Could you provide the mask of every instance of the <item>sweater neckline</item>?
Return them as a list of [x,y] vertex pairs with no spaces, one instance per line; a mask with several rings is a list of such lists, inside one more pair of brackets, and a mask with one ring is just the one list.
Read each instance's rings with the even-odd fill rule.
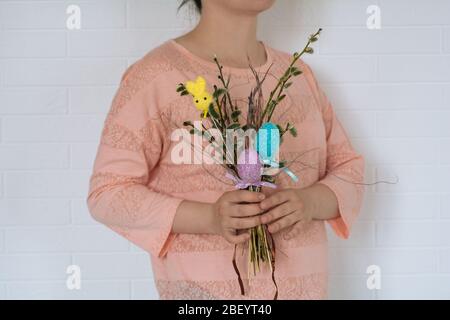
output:
[[[174,48],[184,56],[189,59],[193,60],[209,69],[213,70],[218,71],[217,66],[211,56],[211,60],[208,60],[195,54],[179,43],[173,38],[170,38],[167,42]],[[273,58],[271,50],[269,46],[262,40],[258,40],[263,46],[265,50],[266,54],[266,61],[262,65],[258,66],[254,66],[253,69],[258,73],[265,72],[273,62]],[[248,67],[236,67],[224,65],[222,64],[224,72],[234,74],[245,74],[252,75],[252,70]]]

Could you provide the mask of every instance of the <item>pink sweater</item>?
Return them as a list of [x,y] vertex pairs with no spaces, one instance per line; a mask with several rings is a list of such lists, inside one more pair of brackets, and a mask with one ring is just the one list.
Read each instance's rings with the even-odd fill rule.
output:
[[[171,132],[186,120],[198,120],[200,112],[196,109],[190,96],[180,96],[176,91],[177,84],[203,76],[212,90],[212,84],[217,83],[217,69],[213,62],[198,57],[170,38],[151,51],[126,71],[105,121],[91,179],[87,203],[92,216],[146,251],[150,254],[156,287],[162,299],[272,299],[275,291],[270,270],[264,270],[254,277],[247,278],[247,255],[238,250],[237,263],[244,281],[246,296],[242,298],[232,262],[234,246],[218,235],[170,233],[178,205],[184,199],[213,203],[225,191],[235,189],[224,176],[224,169],[218,164],[176,164],[171,161],[171,150],[176,142],[171,140]],[[277,181],[279,188],[303,188],[318,182],[329,186],[337,196],[340,216],[328,222],[339,237],[347,238],[362,204],[364,189],[361,183],[364,177],[364,158],[353,149],[345,131],[308,65],[299,59],[298,66],[304,73],[296,78],[272,118],[275,123],[294,123],[298,131],[298,138],[286,135],[280,150],[280,159],[294,160],[290,167],[300,179],[296,184],[286,175],[280,175]],[[275,277],[279,287],[279,299],[321,299],[327,297],[327,240],[324,221],[314,221],[304,225],[302,234],[287,241],[282,230],[274,235],[277,248]],[[263,72],[273,63],[270,74],[264,85],[264,97],[268,97],[271,90],[290,62],[291,54],[266,46],[268,61],[255,70]],[[245,111],[245,102],[254,81],[250,69],[225,67],[224,74],[231,74],[231,96],[243,98],[237,103]]]

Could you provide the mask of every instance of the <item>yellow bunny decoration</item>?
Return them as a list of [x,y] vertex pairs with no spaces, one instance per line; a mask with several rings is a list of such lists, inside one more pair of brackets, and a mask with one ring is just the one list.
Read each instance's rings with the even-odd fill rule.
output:
[[204,78],[200,76],[198,76],[195,81],[187,81],[186,86],[187,91],[193,96],[193,100],[195,105],[197,109],[203,111],[203,118],[206,118],[207,113],[212,100],[212,96],[206,90],[206,82]]

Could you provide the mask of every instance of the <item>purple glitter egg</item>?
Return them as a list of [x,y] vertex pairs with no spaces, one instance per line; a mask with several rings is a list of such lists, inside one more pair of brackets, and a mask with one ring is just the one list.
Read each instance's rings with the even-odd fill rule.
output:
[[261,175],[263,166],[256,151],[252,149],[247,149],[241,153],[238,159],[237,166],[237,170],[240,178],[243,182],[253,184],[258,184],[261,180]]

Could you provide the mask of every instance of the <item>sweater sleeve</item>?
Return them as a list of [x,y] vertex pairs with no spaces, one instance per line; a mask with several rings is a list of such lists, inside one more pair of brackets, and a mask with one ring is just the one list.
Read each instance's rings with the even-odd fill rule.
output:
[[169,246],[175,235],[171,231],[174,218],[177,209],[182,199],[172,197],[169,195],[156,192],[148,187],[149,178],[160,158],[164,148],[165,139],[164,129],[157,116],[157,103],[152,98],[156,93],[151,92],[151,84],[142,84],[142,73],[134,71],[132,66],[127,71],[122,78],[120,85],[104,123],[91,177],[89,183],[89,190],[87,201],[89,211],[95,220],[99,221],[144,250],[157,257],[163,257],[167,252]]
[[326,174],[320,178],[318,182],[329,187],[333,191],[336,196],[338,203],[339,214],[337,218],[326,220],[337,235],[342,238],[347,239],[350,234],[351,228],[359,213],[363,202],[364,188],[363,182],[364,178],[365,161],[362,155],[355,151],[345,130],[338,118],[330,102],[324,92],[320,87],[310,67],[305,63],[306,75],[318,102],[321,111],[325,129],[326,141]]

